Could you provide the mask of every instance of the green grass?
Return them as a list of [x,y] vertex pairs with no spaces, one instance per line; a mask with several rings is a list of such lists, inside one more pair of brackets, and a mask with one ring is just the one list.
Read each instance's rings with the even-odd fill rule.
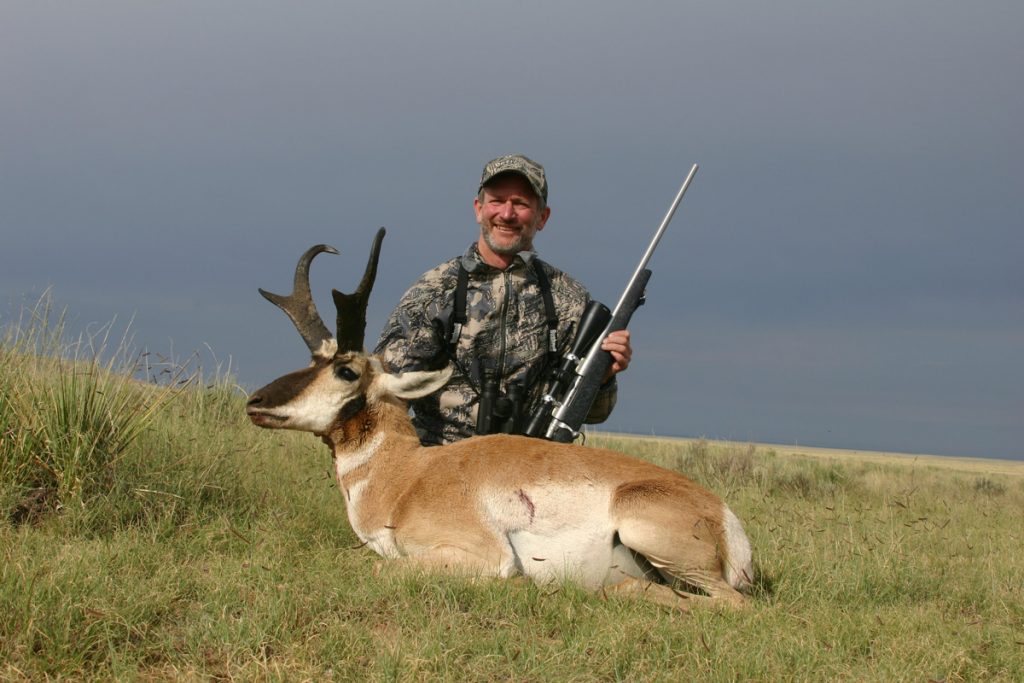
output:
[[[1024,667],[1024,563],[1021,556],[1024,479],[932,468],[912,462],[877,464],[780,456],[771,450],[700,442],[686,445],[594,435],[591,444],[615,447],[684,472],[723,496],[744,522],[755,549],[757,581],[747,610],[695,609],[686,615],[643,603],[605,599],[569,585],[540,586],[524,581],[483,581],[395,571],[355,541],[330,474],[330,455],[315,436],[257,430],[244,418],[244,399],[227,378],[154,385],[125,380],[123,370],[82,354],[71,363],[63,343],[31,347],[24,340],[40,333],[38,321],[0,346],[0,428],[3,434],[0,539],[0,680],[534,680],[540,681],[667,680],[1019,680]],[[44,446],[60,441],[59,424],[79,429],[76,477],[35,476],[54,489],[46,507],[13,520],[11,515],[40,484],[22,477],[31,465],[68,451]],[[133,400],[102,418],[76,421],[61,414],[83,410],[60,397],[61,385],[73,388],[74,404],[121,381]],[[124,441],[103,441],[112,421],[145,416]]]

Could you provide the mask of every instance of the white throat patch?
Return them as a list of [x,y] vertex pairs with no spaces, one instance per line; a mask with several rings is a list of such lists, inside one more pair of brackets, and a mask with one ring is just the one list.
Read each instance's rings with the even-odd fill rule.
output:
[[380,447],[384,439],[384,433],[378,433],[367,443],[360,448],[354,451],[342,452],[335,452],[335,469],[337,479],[340,485],[343,477],[370,461]]

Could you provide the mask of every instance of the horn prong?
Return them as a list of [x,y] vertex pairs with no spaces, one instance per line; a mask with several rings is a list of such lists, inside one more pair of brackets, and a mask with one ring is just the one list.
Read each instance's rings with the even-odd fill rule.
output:
[[363,276],[355,292],[348,294],[336,290],[332,292],[337,312],[337,341],[339,351],[363,351],[364,343],[367,305],[376,275],[382,242],[387,230],[382,226],[375,236],[366,268]]

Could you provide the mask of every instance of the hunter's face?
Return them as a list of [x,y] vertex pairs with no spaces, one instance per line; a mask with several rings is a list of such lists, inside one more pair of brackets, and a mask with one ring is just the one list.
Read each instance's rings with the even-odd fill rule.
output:
[[533,249],[533,236],[543,228],[550,213],[549,207],[539,208],[539,201],[526,179],[515,173],[506,173],[495,178],[482,189],[481,195],[474,200],[476,219],[481,227],[482,251],[488,249],[494,253],[506,256],[514,255],[520,251]]

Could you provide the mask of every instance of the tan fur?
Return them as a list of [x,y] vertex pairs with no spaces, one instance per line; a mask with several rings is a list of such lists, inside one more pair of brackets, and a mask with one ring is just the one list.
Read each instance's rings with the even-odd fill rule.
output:
[[[573,578],[594,589],[605,588],[684,608],[696,597],[682,591],[700,589],[710,600],[738,604],[751,574],[749,543],[735,519],[729,532],[723,520],[729,509],[715,495],[681,475],[617,452],[509,435],[474,437],[448,446],[427,448],[420,446],[403,401],[434,391],[445,383],[451,371],[387,375],[377,359],[362,354],[344,353],[273,383],[253,394],[248,410],[253,422],[264,427],[298,429],[318,433],[334,452],[339,487],[345,496],[351,526],[360,539],[381,555],[439,570],[503,577],[524,574],[540,581]],[[322,409],[313,404],[338,406],[334,421],[324,422]]]

